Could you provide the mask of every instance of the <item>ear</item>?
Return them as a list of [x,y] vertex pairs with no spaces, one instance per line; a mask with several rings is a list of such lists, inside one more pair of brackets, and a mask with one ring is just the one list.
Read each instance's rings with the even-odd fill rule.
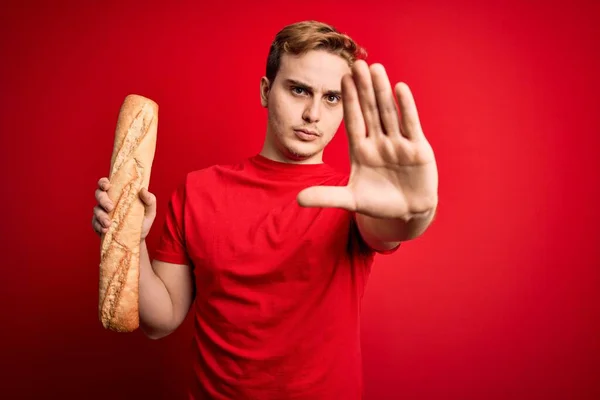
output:
[[268,96],[270,89],[270,85],[269,81],[264,75],[261,79],[260,84],[260,89],[261,105],[266,108],[268,107]]

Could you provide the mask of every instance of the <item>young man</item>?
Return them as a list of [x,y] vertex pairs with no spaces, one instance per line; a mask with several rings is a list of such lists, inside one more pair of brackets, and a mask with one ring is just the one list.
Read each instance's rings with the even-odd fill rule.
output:
[[[405,83],[396,85],[394,93],[382,65],[366,65],[363,51],[347,36],[322,23],[311,21],[289,25],[277,34],[270,49],[266,74],[260,81],[260,100],[268,112],[267,132],[261,153],[233,165],[218,165],[189,173],[171,197],[155,260],[151,264],[145,242],[156,213],[156,199],[144,188],[139,196],[147,206],[141,245],[140,306],[141,329],[151,338],[165,337],[179,326],[192,306],[195,328],[194,382],[189,391],[191,399],[339,399],[350,400],[363,398],[360,338],[360,304],[375,253],[393,253],[401,243],[421,235],[431,222],[437,206],[438,175],[433,151],[422,132],[412,95]],[[344,119],[350,145],[351,175],[338,173],[322,161],[323,152]],[[105,193],[110,183],[104,178],[100,179],[93,222],[95,232],[100,233],[110,225],[107,213],[112,207]]]

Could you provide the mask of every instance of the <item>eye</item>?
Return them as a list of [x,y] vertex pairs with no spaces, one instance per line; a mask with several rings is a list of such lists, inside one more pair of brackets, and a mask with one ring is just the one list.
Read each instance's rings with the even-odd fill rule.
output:
[[341,99],[340,96],[336,95],[327,95],[327,101],[334,104],[338,103]]
[[292,87],[291,89],[294,94],[300,95],[305,93],[305,89],[300,87]]

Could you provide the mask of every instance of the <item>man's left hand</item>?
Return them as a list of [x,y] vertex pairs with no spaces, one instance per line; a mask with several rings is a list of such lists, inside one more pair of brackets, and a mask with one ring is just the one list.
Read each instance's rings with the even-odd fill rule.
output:
[[[349,140],[351,169],[349,181],[346,187],[314,186],[301,191],[298,196],[299,205],[307,207],[335,207],[377,218],[396,219],[409,219],[432,211],[436,208],[438,199],[438,174],[434,153],[423,132],[414,99],[408,86],[402,82],[397,83],[393,92],[385,70],[381,64],[373,64],[370,68],[364,60],[357,60],[353,66],[352,73],[342,77],[342,97],[345,125]],[[395,96],[399,105],[400,113],[395,102]]]

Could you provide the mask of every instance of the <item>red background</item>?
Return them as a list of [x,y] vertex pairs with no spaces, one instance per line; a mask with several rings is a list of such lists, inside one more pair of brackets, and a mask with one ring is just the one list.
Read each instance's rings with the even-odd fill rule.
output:
[[[378,257],[364,302],[363,336],[367,399],[600,399],[600,281],[598,160],[599,130],[599,1],[526,4],[517,1],[488,4],[459,2],[261,2],[260,6],[223,2],[174,3],[168,6],[141,2],[48,2],[41,4],[11,2],[0,14],[2,56],[1,73],[0,165],[2,190],[2,328],[3,398],[63,396],[67,398],[178,398],[187,372],[191,330],[190,319],[177,332],[161,341],[146,340],[141,333],[117,334],[103,330],[97,318],[99,240],[91,230],[96,180],[108,173],[118,109],[127,93],[144,94],[160,103],[159,138],[150,187],[160,200],[157,224],[162,224],[168,195],[186,172],[218,162],[236,161],[261,150],[266,114],[259,104],[259,85],[271,39],[282,25],[304,19],[322,19],[347,32],[368,49],[371,62],[383,62],[393,82],[403,80],[412,87],[425,131],[436,152],[440,174],[440,215],[427,233],[390,257]],[[343,127],[326,152],[326,160],[342,170],[348,169],[347,143]],[[148,237],[151,251],[157,240],[158,228]]]

